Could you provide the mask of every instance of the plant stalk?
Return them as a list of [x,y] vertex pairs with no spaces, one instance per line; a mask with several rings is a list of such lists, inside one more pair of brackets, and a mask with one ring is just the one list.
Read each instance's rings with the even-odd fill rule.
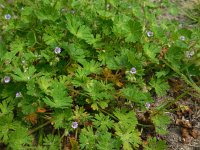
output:
[[185,75],[181,73],[175,68],[168,63],[164,60],[161,60],[169,67],[179,75],[180,75],[183,80],[189,85],[197,92],[200,94],[200,89],[195,83],[191,82],[190,81]]
[[41,128],[42,128],[47,125],[51,123],[51,121],[47,121],[47,122],[29,131],[29,135],[35,132]]

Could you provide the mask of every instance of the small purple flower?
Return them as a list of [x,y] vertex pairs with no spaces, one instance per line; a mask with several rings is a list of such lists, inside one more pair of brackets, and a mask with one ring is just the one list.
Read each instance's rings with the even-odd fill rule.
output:
[[9,83],[11,79],[9,76],[5,76],[4,79],[4,83]]
[[131,68],[130,73],[132,74],[136,74],[137,70],[136,72],[136,68],[132,67],[134,68]]
[[0,7],[4,9],[6,7],[2,4],[0,4]]
[[191,58],[195,53],[194,51],[186,51],[185,54],[187,58]]
[[16,98],[18,98],[22,96],[21,93],[22,92],[17,92],[16,94]]
[[179,39],[183,41],[185,41],[185,36],[180,36],[180,38]]
[[129,5],[128,8],[131,9],[132,7],[133,6]]
[[110,4],[108,4],[106,6],[108,10],[110,8]]
[[147,34],[148,37],[152,37],[154,35],[152,31],[148,31]]
[[183,28],[183,24],[181,22],[179,25],[180,28]]
[[4,16],[6,20],[10,20],[11,19],[11,15],[9,14],[7,14]]
[[26,64],[26,60],[24,59],[23,58],[21,62],[23,65]]
[[61,48],[57,47],[54,49],[54,53],[57,54],[61,53]]
[[76,129],[78,127],[78,123],[76,122],[72,122],[72,128]]
[[75,10],[71,10],[71,14],[75,14],[77,12]]
[[148,101],[145,105],[148,110],[151,106],[151,105]]

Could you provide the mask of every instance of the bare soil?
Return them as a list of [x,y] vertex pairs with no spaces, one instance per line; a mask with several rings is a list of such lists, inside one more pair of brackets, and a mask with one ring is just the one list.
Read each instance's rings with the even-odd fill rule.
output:
[[[167,142],[168,146],[168,150],[200,150],[200,98],[198,97],[194,98],[190,97],[186,97],[186,98],[180,100],[176,105],[178,106],[182,105],[187,108],[191,111],[187,114],[177,114],[177,112],[172,112],[168,114],[171,116],[172,122],[169,126],[168,128],[168,132],[169,132],[164,138]],[[183,23],[185,27],[186,25],[188,28],[192,28],[196,25],[194,24],[188,24],[188,18],[185,10],[192,9],[196,6],[194,5],[200,4],[200,0],[170,0],[172,4],[173,3],[177,3],[175,4],[177,5],[179,10],[179,14],[175,16],[171,15],[167,10],[167,8],[163,9],[166,10],[164,14],[160,16],[161,21],[163,18],[171,20],[175,20],[179,22],[181,26]],[[185,135],[183,135],[183,126],[177,124],[177,120],[185,121],[189,123],[192,127],[191,128],[195,130],[197,136],[195,138],[190,135],[189,132]],[[181,87],[180,91],[178,92],[183,92],[184,87]],[[176,97],[173,92],[173,94],[169,96],[174,98]],[[159,99],[158,101],[162,100],[163,99]],[[180,83],[175,83],[178,84]],[[188,85],[183,85],[186,86]],[[190,130],[192,129],[187,129]]]

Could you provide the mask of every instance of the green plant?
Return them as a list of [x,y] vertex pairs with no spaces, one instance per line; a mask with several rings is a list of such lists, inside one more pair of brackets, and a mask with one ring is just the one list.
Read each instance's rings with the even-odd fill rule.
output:
[[[179,77],[188,84],[187,95],[192,90],[196,90],[196,94],[200,94],[200,90],[198,86],[200,69],[198,61],[199,57],[199,45],[200,33],[192,29],[179,29],[177,22],[157,19],[162,10],[162,5],[169,5],[169,3],[129,0],[118,1],[114,0],[72,0],[68,1],[60,0],[29,0],[25,1],[19,0],[9,2],[1,0],[0,12],[1,16],[0,51],[0,76],[1,80],[0,89],[0,142],[4,144],[11,149],[61,149],[65,147],[76,149],[123,149],[128,150],[140,148],[153,149],[158,141],[158,149],[166,149],[165,142],[154,137],[150,137],[146,146],[140,136],[145,129],[153,129],[154,134],[164,134],[170,121],[165,112],[173,103],[167,100],[156,107],[148,107],[155,102],[155,97],[166,96],[170,88],[167,80],[174,77]],[[143,120],[138,116],[139,112],[144,116]],[[174,104],[179,98],[173,100]]]

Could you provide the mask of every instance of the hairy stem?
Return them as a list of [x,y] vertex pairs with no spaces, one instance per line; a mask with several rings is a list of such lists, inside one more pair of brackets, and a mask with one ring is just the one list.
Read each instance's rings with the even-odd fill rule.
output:
[[117,121],[119,121],[119,119],[113,115],[104,110],[100,108],[99,109],[100,111],[108,115],[112,118]]
[[29,131],[29,135],[33,133],[47,125],[51,123],[51,121],[47,121],[46,123],[42,124],[39,126]]

